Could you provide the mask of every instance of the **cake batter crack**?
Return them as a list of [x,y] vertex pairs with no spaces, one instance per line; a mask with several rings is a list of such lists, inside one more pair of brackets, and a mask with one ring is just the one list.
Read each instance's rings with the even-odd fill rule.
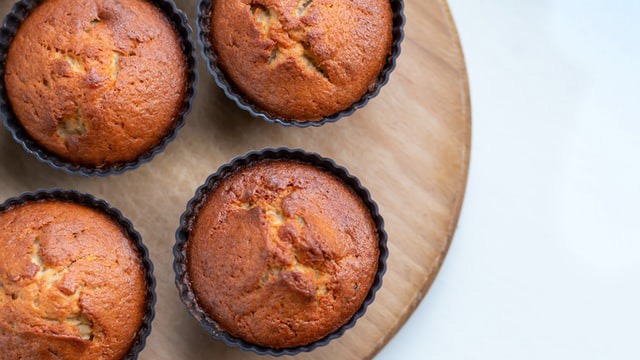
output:
[[254,208],[260,208],[265,217],[268,228],[268,239],[275,244],[280,244],[284,242],[291,244],[286,254],[291,261],[287,266],[268,265],[263,274],[258,282],[258,287],[265,287],[271,278],[278,279],[289,279],[283,272],[295,273],[312,278],[312,286],[293,286],[312,298],[318,299],[318,295],[323,295],[327,293],[327,288],[326,284],[330,275],[313,264],[307,264],[304,260],[306,250],[286,235],[283,235],[281,229],[286,226],[294,226],[298,234],[307,224],[303,216],[297,213],[293,214],[285,214],[283,207],[283,200],[291,195],[297,188],[292,185],[288,185],[283,189],[278,191],[277,196],[268,200],[256,199],[252,198],[248,201],[239,203],[235,205],[237,209],[248,211]]
[[[294,59],[303,67],[321,76],[326,80],[331,82],[329,75],[318,56],[312,50],[311,44],[306,38],[306,27],[301,22],[295,27],[289,30],[285,27],[280,19],[280,14],[276,8],[271,6],[266,6],[257,2],[250,3],[250,10],[256,22],[258,30],[268,39],[272,40],[274,44],[271,50],[269,58],[266,60],[268,65],[278,63],[278,59],[287,57]],[[296,10],[296,20],[298,20],[307,13],[313,4],[315,0],[302,0]],[[283,37],[287,39],[290,44],[287,44]]]
[[[40,240],[47,225],[42,226],[39,230],[39,235],[35,237],[30,256],[31,262],[39,268],[34,278],[36,289],[36,293],[33,302],[34,307],[39,308],[41,295],[50,291],[54,284],[64,276],[75,263],[87,259],[98,259],[93,255],[85,255],[72,260],[62,268],[49,268],[40,254],[41,247]],[[72,312],[67,315],[65,319],[50,319],[43,317],[46,320],[56,321],[70,325],[76,328],[79,335],[82,339],[92,341],[94,336],[94,329],[92,321],[81,311],[76,312]],[[78,285],[77,289],[66,297],[75,302],[75,307],[80,308],[80,298],[85,285]]]
[[297,13],[298,17],[299,17],[303,16],[314,1],[315,0],[302,0],[299,5],[298,8]]

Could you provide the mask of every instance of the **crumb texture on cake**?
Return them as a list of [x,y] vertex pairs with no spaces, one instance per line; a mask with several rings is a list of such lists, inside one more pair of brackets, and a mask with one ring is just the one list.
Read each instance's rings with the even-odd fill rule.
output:
[[82,205],[53,201],[29,203],[0,213],[0,253],[4,259],[0,263],[0,360],[31,359],[55,359],[94,360],[121,359],[129,350],[143,319],[146,301],[146,287],[141,259],[136,249],[117,224],[106,215]]
[[46,0],[36,7],[19,28],[10,46],[6,62],[5,82],[10,103],[21,125],[36,142],[49,151],[75,164],[98,167],[132,161],[159,144],[173,127],[184,98],[187,84],[187,65],[181,42],[175,27],[161,10],[147,0]]
[[188,243],[188,275],[199,305],[227,332],[255,344],[275,348],[293,347],[311,343],[335,331],[351,319],[368,294],[377,270],[379,251],[376,230],[369,211],[355,192],[333,175],[312,165],[287,160],[260,162],[243,168],[221,182],[208,196],[193,224]]
[[267,112],[290,120],[305,121],[317,120],[345,109],[357,101],[375,84],[391,50],[392,36],[392,12],[389,0],[213,0],[211,19],[211,40],[218,58],[219,65],[243,96]]

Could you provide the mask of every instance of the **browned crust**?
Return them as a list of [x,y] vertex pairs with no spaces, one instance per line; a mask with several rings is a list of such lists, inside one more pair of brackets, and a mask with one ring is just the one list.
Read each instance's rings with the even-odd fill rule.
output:
[[33,11],[19,28],[7,55],[5,80],[10,103],[22,126],[33,139],[47,150],[75,164],[100,167],[134,160],[161,142],[173,126],[185,94],[187,79],[187,63],[177,31],[160,9],[145,0],[46,0]]
[[81,205],[54,201],[31,203],[0,213],[0,252],[4,259],[0,264],[0,359],[120,359],[127,353],[143,320],[146,298],[144,271],[139,254],[118,225],[105,214]]
[[247,99],[269,113],[286,119],[303,121],[320,119],[345,109],[360,99],[376,81],[391,51],[392,37],[392,12],[389,0],[227,0],[223,1],[213,0],[211,19],[211,40],[219,59],[219,66]]
[[200,305],[225,331],[252,343],[273,348],[295,347],[313,342],[335,331],[349,320],[360,307],[370,288],[377,270],[379,251],[375,226],[368,210],[355,192],[331,174],[311,165],[290,161],[265,161],[244,168],[222,181],[208,197],[194,223],[187,249],[189,278]]

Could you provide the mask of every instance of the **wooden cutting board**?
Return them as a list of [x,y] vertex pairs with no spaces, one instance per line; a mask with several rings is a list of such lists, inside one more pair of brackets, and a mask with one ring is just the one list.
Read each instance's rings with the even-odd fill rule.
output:
[[[380,206],[389,236],[390,256],[383,286],[374,303],[355,327],[329,345],[298,357],[308,359],[352,359],[371,358],[389,341],[411,314],[432,284],[446,253],[455,229],[465,189],[469,159],[471,122],[469,94],[465,65],[456,29],[446,2],[442,0],[405,0],[406,36],[397,68],[379,96],[349,118],[318,128],[286,128],[254,119],[239,109],[216,87],[201,58],[199,62],[200,79],[194,109],[177,138],[163,153],[139,169],[105,179],[72,176],[52,169],[24,152],[4,128],[0,129],[0,201],[28,190],[56,187],[75,189],[93,194],[108,201],[132,221],[150,250],[155,269],[158,299],[153,329],[140,360],[219,359],[255,358],[255,355],[232,349],[211,338],[188,313],[179,299],[174,283],[172,248],[179,217],[198,186],[223,163],[250,150],[280,146],[299,147],[332,158],[360,179]],[[178,7],[186,12],[194,26],[196,0],[177,0]],[[0,7],[2,18],[9,10],[13,1],[2,0]]]

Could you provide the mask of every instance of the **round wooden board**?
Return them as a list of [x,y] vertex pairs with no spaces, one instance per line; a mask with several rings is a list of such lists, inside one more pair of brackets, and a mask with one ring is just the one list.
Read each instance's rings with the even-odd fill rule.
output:
[[[456,29],[446,3],[438,0],[405,0],[406,36],[397,68],[379,96],[349,118],[318,128],[286,128],[255,119],[239,109],[216,87],[201,58],[199,62],[200,81],[193,111],[176,140],[150,163],[121,175],[105,179],[71,176],[40,163],[13,141],[5,129],[0,130],[0,201],[30,190],[55,187],[75,189],[93,194],[108,201],[132,221],[150,250],[155,269],[158,299],[153,330],[139,359],[230,359],[253,358],[257,356],[229,348],[221,342],[211,339],[190,316],[179,299],[174,282],[172,247],[179,217],[198,186],[223,163],[250,150],[282,146],[297,147],[322,154],[345,166],[364,183],[380,206],[389,236],[390,255],[382,289],[364,317],[341,338],[300,358],[317,359],[354,359],[371,358],[383,347],[406,321],[433,282],[449,246],[458,218],[466,184],[470,144],[470,106],[466,69]],[[194,25],[195,0],[177,0],[178,7],[185,11]],[[12,1],[2,0],[0,7],[2,18],[9,11]]]

